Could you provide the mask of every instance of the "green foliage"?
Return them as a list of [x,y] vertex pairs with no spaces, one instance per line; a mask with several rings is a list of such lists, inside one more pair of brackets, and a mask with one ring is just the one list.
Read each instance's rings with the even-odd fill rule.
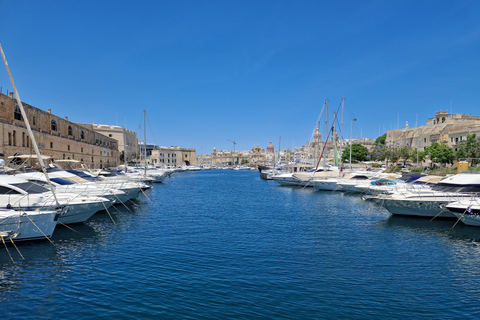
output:
[[124,163],[122,162],[124,162],[125,152],[123,151],[121,151],[119,156],[120,160],[120,162]]
[[479,162],[477,159],[480,158],[480,142],[476,138],[476,133],[467,135],[467,141],[462,141],[456,144],[456,148],[455,157],[460,160],[461,159],[472,159],[472,164],[475,164]]
[[451,164],[455,158],[455,156],[453,150],[446,145],[444,144],[440,144],[437,142],[433,142],[430,146],[426,147],[424,152],[423,153],[426,157],[434,162],[438,162],[442,164],[450,163]]
[[[362,145],[360,144],[352,144],[351,146],[352,152],[352,156],[351,158],[352,162],[364,161],[367,160],[368,153],[368,149]],[[345,150],[343,150],[342,155],[342,162],[345,162],[346,160],[350,160],[350,146],[347,146]]]
[[381,145],[385,145],[386,139],[386,134],[387,136],[386,132],[385,134],[377,138],[376,137],[375,144],[375,145],[379,146]]

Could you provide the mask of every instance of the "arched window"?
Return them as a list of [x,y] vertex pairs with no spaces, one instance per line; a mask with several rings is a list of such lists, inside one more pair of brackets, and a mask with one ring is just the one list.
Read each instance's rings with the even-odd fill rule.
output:
[[445,117],[442,117],[442,123],[444,123],[446,119]]
[[85,139],[84,131],[82,129],[80,136],[81,134],[81,138],[82,140]]
[[15,120],[19,120],[22,121],[23,119],[19,106],[16,106],[14,112],[14,118]]
[[73,135],[73,131],[71,126],[69,124],[68,129],[68,135],[71,136]]
[[57,124],[55,120],[53,118],[51,121],[51,130],[56,131],[57,131],[58,127],[57,129]]

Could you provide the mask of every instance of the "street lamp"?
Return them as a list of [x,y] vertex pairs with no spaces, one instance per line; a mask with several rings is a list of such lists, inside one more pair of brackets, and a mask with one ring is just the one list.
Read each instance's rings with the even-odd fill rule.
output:
[[358,119],[354,118],[351,121],[351,131],[350,148],[349,157],[350,167],[352,170],[352,140],[353,126],[353,122],[357,120]]

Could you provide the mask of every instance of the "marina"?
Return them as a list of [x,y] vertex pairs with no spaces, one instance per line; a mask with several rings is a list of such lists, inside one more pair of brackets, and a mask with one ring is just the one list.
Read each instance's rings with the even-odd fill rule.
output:
[[58,225],[52,237],[53,245],[47,241],[24,243],[18,247],[25,260],[11,247],[12,263],[4,249],[0,255],[0,309],[7,318],[34,318],[91,319],[100,314],[105,318],[182,319],[285,319],[356,318],[474,319],[479,315],[478,295],[479,229],[459,223],[453,228],[455,220],[433,220],[391,215],[386,209],[346,192],[317,191],[313,188],[284,187],[273,181],[261,180],[258,171],[210,170],[175,173],[161,184],[157,184],[126,206],[117,205],[110,211],[115,224],[105,211],[99,212],[84,223],[72,225],[73,230]]

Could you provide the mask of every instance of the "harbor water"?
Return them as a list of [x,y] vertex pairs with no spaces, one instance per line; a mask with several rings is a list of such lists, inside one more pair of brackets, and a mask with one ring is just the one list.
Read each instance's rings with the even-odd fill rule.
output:
[[311,188],[282,187],[272,181],[261,181],[258,171],[210,170],[212,171],[178,173],[154,188],[126,207],[120,205],[95,215],[84,224],[72,226],[75,231],[59,226],[52,237],[53,245],[47,241],[26,243],[18,246],[24,261],[13,246],[9,248],[14,264],[4,248],[0,246],[0,315],[5,319],[343,319],[478,319],[480,315],[480,229],[459,224],[452,228],[454,221],[420,219],[392,216],[383,208],[350,194],[315,191]]

